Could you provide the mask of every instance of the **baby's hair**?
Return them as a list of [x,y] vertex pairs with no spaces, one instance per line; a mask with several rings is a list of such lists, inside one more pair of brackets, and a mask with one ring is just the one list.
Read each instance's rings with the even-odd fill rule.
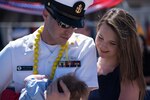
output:
[[60,92],[64,92],[63,91],[59,83],[61,79],[64,83],[65,83],[71,94],[70,99],[71,100],[80,100],[84,98],[88,98],[88,86],[82,81],[75,76],[76,75],[70,74],[68,74],[63,76],[59,78],[58,79],[58,84],[57,82],[58,87],[58,91]]

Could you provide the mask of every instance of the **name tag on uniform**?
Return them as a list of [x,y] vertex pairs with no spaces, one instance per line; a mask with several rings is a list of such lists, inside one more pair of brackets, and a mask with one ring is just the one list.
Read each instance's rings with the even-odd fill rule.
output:
[[79,61],[61,61],[58,63],[58,67],[81,67],[81,62]]
[[33,66],[17,66],[17,71],[32,71],[33,70]]

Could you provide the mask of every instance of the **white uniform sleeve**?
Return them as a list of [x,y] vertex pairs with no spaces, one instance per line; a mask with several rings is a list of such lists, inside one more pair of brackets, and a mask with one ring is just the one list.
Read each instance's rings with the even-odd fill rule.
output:
[[9,43],[0,53],[0,93],[7,87],[12,80],[12,74],[13,76],[12,72],[13,74],[12,64],[12,60],[11,47],[11,43]]
[[80,54],[81,58],[80,56],[81,60],[81,68],[77,69],[76,74],[81,79],[89,86],[87,87],[98,88],[98,83],[97,74],[97,70],[96,61],[97,63],[96,51],[95,44],[93,40],[89,40],[91,41],[87,42],[87,44],[85,44],[81,51],[81,56]]

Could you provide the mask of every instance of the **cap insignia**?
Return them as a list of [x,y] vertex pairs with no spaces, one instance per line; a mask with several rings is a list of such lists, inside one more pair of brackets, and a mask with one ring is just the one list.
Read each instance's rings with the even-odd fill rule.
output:
[[77,13],[81,13],[83,8],[82,5],[83,4],[81,4],[77,6],[75,12]]
[[75,9],[75,13],[78,14],[82,13],[85,7],[85,3],[81,1],[75,3],[73,8]]

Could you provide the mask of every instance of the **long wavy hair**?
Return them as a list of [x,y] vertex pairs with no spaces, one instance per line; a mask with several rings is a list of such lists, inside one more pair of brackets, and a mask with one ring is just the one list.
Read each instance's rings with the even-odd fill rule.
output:
[[111,9],[107,12],[104,15],[98,23],[97,30],[98,31],[103,23],[105,23],[111,27],[116,34],[118,38],[118,42],[119,44],[118,48],[119,48],[118,56],[120,67],[120,72],[121,76],[120,77],[121,82],[131,82],[136,81],[140,90],[139,100],[143,100],[145,93],[145,83],[143,73],[142,58],[142,54],[139,43],[137,34],[136,23],[133,17],[126,11],[122,9],[118,8],[114,8],[112,9]]

